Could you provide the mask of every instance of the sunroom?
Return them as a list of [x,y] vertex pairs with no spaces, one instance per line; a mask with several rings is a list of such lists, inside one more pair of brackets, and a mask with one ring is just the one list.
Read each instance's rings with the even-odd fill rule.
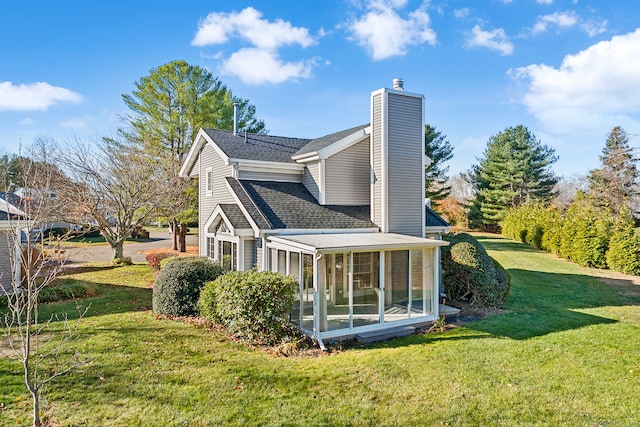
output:
[[295,305],[290,314],[290,320],[304,332],[322,342],[322,340],[351,337],[357,334],[425,323],[438,318],[439,274],[440,247],[448,244],[442,241],[391,233],[342,233],[336,234],[270,235],[267,240],[267,269],[296,277],[299,283]]

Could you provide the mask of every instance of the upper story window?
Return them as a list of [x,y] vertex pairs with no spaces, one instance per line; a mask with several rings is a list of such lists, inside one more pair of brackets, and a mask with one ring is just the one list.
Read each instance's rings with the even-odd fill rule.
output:
[[206,185],[206,193],[207,197],[212,195],[213,187],[213,171],[212,167],[208,167],[206,170]]

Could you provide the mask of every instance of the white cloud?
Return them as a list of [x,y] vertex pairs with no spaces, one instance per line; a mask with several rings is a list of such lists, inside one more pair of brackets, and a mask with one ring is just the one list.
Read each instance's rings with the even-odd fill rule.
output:
[[82,101],[82,96],[68,89],[51,85],[46,82],[39,82],[27,85],[25,84],[15,85],[11,82],[7,81],[5,82],[0,82],[0,111],[43,111],[47,109],[51,106],[63,102],[68,102],[77,103]]
[[204,20],[200,21],[198,31],[191,44],[197,46],[203,46],[227,43],[231,37],[236,37],[244,40],[256,47],[267,49],[275,49],[288,45],[298,45],[306,47],[317,43],[306,28],[292,26],[291,23],[278,19],[272,22],[262,19],[262,13],[252,7],[248,7],[238,13],[210,13]]
[[563,29],[578,27],[591,37],[598,35],[606,31],[607,24],[607,20],[585,20],[580,17],[573,11],[566,11],[564,12],[558,12],[538,17],[538,19],[531,30],[531,34],[536,35],[547,31],[552,27]]
[[578,18],[574,11],[567,11],[565,12],[558,12],[551,14],[540,16],[537,21],[532,30],[532,33],[535,34],[541,33],[547,31],[550,25],[552,25],[561,28],[567,28],[575,26],[578,22]]
[[292,79],[310,77],[312,68],[314,61],[285,62],[278,56],[277,52],[269,49],[251,48],[244,48],[234,53],[222,63],[222,73],[236,76],[246,83],[258,85],[268,83],[280,83]]
[[[220,51],[216,56],[222,63],[222,73],[240,78],[244,83],[253,84],[280,83],[290,79],[310,77],[315,60],[288,62],[282,59],[278,50],[284,46],[297,45],[305,48],[317,43],[306,28],[300,27],[294,27],[291,23],[278,19],[271,22],[262,18],[262,13],[252,7],[248,7],[240,12],[224,13],[210,13],[205,19],[200,21],[198,30],[191,44],[197,46],[207,46],[227,43],[232,39],[238,39],[248,43],[251,47],[242,48],[225,58]],[[326,32],[322,30],[318,33],[322,36]]]
[[606,31],[608,22],[607,20],[597,21],[593,20],[591,21],[584,22],[580,24],[580,28],[591,37],[604,33]]
[[490,49],[499,51],[504,56],[512,54],[515,46],[509,41],[503,29],[495,29],[491,31],[483,31],[478,24],[467,34],[467,39],[465,45],[468,47],[485,47]]
[[455,18],[460,19],[466,18],[469,14],[470,12],[469,8],[461,8],[463,9],[458,9],[454,10],[453,14]]
[[427,2],[423,3],[418,9],[410,12],[406,18],[400,16],[396,10],[406,5],[406,1],[402,0],[391,1],[377,0],[371,0],[366,7],[370,10],[363,16],[349,24],[349,29],[355,41],[367,50],[373,60],[380,60],[406,54],[408,46],[419,45],[425,43],[435,45],[437,38],[435,31],[431,27],[430,17],[426,11]]
[[553,3],[553,0],[535,0],[538,2],[536,3],[542,4],[549,5]]
[[551,132],[570,132],[577,129],[607,129],[617,124],[636,123],[640,120],[640,28],[632,33],[614,37],[610,40],[600,42],[574,55],[566,55],[558,69],[544,64],[535,64],[509,71],[511,76],[527,83],[526,91],[520,102]]
[[19,124],[25,126],[29,126],[34,124],[35,123],[34,120],[28,117],[26,117],[21,120],[20,120]]

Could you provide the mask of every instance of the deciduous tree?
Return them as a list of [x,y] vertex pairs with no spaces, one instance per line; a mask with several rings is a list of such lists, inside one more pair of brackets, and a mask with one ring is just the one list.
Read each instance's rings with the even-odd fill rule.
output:
[[[54,379],[69,372],[81,362],[79,353],[73,350],[72,341],[76,334],[78,323],[86,311],[78,307],[77,322],[70,322],[65,312],[43,319],[39,310],[39,296],[42,290],[53,284],[61,269],[61,261],[55,249],[60,240],[64,240],[66,236],[49,237],[45,242],[42,225],[56,219],[60,201],[58,197],[50,197],[54,181],[59,179],[59,169],[51,163],[47,155],[49,146],[41,142],[35,144],[30,157],[16,156],[20,163],[19,177],[24,186],[31,188],[31,196],[21,200],[18,206],[20,212],[8,216],[0,228],[9,244],[8,250],[11,269],[11,285],[9,289],[0,288],[0,295],[5,294],[7,309],[2,318],[4,342],[0,347],[0,352],[21,362],[24,382],[32,398],[33,426],[41,426],[41,400],[44,387]],[[50,246],[50,250],[42,250],[46,243]]]
[[165,202],[168,184],[159,158],[146,151],[136,143],[124,138],[113,138],[105,137],[94,143],[72,140],[63,145],[58,145],[58,161],[66,175],[55,183],[55,189],[65,200],[70,221],[75,222],[83,221],[92,223],[101,233],[113,250],[113,261],[124,260],[123,247],[124,242],[131,234],[132,230],[157,212],[157,208]]

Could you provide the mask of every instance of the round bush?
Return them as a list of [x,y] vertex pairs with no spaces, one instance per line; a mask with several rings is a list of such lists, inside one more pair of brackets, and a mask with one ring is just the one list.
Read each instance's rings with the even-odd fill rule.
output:
[[199,305],[201,316],[226,326],[229,332],[255,343],[273,344],[281,341],[290,328],[287,316],[294,303],[294,298],[298,285],[294,277],[286,276],[273,272],[259,272],[255,270],[244,272],[232,272],[219,277],[213,282],[206,284],[202,292]]
[[499,307],[504,301],[510,289],[510,281],[507,272],[487,254],[486,250],[469,234],[463,233],[452,236],[445,236],[445,240],[449,241],[450,245],[442,248],[443,284],[448,300],[466,302],[482,306]]
[[153,288],[153,311],[160,314],[175,316],[186,316],[195,315],[199,312],[197,305],[201,290],[205,283],[215,279],[224,273],[222,266],[203,257],[178,257],[182,260],[169,263],[159,273]]

